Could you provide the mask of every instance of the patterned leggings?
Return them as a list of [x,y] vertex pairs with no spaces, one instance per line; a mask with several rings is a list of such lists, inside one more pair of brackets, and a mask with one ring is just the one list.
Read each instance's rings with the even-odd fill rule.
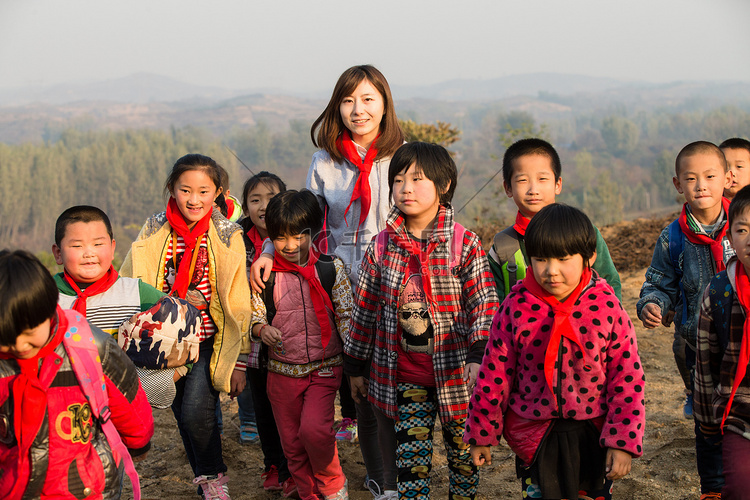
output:
[[[542,499],[540,487],[534,483],[529,469],[525,469],[528,473],[520,473],[519,477],[521,481],[523,499]],[[604,488],[600,490],[589,492],[582,490],[579,493],[577,500],[611,500],[613,483],[610,479],[605,479]]]
[[[407,383],[398,383],[397,390],[398,418],[396,425],[398,479],[399,499],[430,499],[430,474],[432,466],[433,440],[433,432],[438,406],[435,388],[426,387]],[[473,500],[476,496],[479,480],[477,469],[472,463],[468,447],[462,440],[465,418],[441,424],[448,461],[450,482],[449,500]]]

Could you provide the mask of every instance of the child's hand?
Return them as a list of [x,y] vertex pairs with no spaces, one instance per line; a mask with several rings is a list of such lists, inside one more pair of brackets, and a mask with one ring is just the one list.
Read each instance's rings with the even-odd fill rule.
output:
[[466,363],[464,370],[464,375],[463,380],[468,386],[470,393],[475,386],[480,367],[480,364],[476,363]]
[[240,370],[235,368],[233,371],[231,376],[229,397],[234,397],[238,396],[244,390],[246,383],[246,372]]
[[662,315],[661,308],[657,304],[653,303],[647,303],[643,308],[641,312],[641,318],[644,327],[649,329],[657,327],[662,321]]
[[484,464],[491,465],[492,461],[491,454],[491,446],[484,446],[470,445],[470,453],[472,460],[473,464],[478,467],[484,465]]
[[251,266],[250,270],[251,272],[251,276],[250,283],[253,290],[258,293],[262,293],[263,289],[265,289],[265,283],[268,279],[272,270],[273,262],[273,256],[263,253],[256,260]]
[[605,470],[607,479],[614,480],[621,479],[630,473],[632,457],[628,452],[618,449],[608,448],[606,456],[606,468]]
[[665,327],[669,327],[671,325],[676,313],[675,311],[668,311],[667,313],[663,315],[662,319],[662,323]]
[[352,398],[358,403],[362,403],[362,402],[367,400],[367,382],[365,378],[361,376],[355,377],[349,377],[349,381],[351,393]]
[[263,343],[270,347],[274,347],[277,343],[277,342],[282,341],[282,336],[281,331],[274,327],[270,325],[264,325],[260,330],[260,337]]

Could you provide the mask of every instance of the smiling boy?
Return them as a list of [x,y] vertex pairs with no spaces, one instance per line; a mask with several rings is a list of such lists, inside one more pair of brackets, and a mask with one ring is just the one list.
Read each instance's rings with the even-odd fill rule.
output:
[[[685,418],[693,419],[692,402],[692,383],[690,373],[694,367],[698,317],[702,294],[711,277],[723,269],[734,253],[726,237],[727,227],[726,222],[729,203],[723,196],[724,190],[731,185],[731,178],[723,152],[711,142],[698,141],[685,146],[676,157],[673,185],[686,200],[680,217],[661,232],[637,304],[637,313],[645,328],[653,328],[661,324],[668,326],[674,318],[675,332],[673,352],[688,395],[684,407]],[[721,498],[709,496],[720,493],[723,485],[721,454],[720,446],[706,439],[696,423],[696,446],[698,467],[701,483],[702,498]]]
[[[524,240],[525,230],[530,220],[543,208],[553,203],[562,190],[561,165],[559,156],[552,145],[541,139],[531,138],[517,141],[506,150],[503,160],[503,184],[506,195],[512,199],[518,208],[515,224],[496,234],[491,248],[487,254],[501,303],[516,282],[524,278],[530,262],[525,249]],[[618,298],[621,299],[621,287],[620,280],[607,247],[599,231],[595,228],[597,236],[596,252],[598,257],[592,268],[613,287]]]
[[740,138],[730,138],[721,143],[719,147],[725,155],[729,170],[732,176],[731,186],[724,190],[724,196],[731,201],[738,192],[744,187],[750,184],[750,141]]

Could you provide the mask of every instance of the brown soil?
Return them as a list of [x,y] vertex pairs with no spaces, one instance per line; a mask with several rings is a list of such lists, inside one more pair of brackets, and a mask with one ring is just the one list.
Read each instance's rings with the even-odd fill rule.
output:
[[[615,484],[614,495],[619,499],[660,500],[698,499],[699,495],[698,477],[695,466],[693,423],[682,416],[683,389],[671,352],[672,331],[663,327],[647,331],[636,321],[640,351],[647,378],[646,400],[647,418],[643,457],[634,460],[631,474]],[[148,457],[136,466],[140,474],[144,499],[173,500],[196,497],[190,471],[171,410],[155,411],[156,429],[152,449]],[[624,306],[635,319],[635,306],[645,270],[650,261],[652,250],[659,232],[672,219],[667,218],[658,220],[641,220],[616,225],[602,230],[621,275]],[[265,492],[261,487],[260,475],[264,469],[260,445],[239,445],[236,411],[236,402],[224,399],[224,457],[229,469],[230,493],[234,499],[281,499],[281,494]],[[513,455],[505,445],[493,449],[493,464],[482,468],[478,500],[521,498],[518,481],[515,477]],[[344,471],[349,480],[351,500],[369,500],[373,497],[362,486],[365,470],[357,444],[339,443],[339,452]],[[447,469],[443,444],[436,444],[432,477],[433,498],[446,498],[448,487]],[[129,498],[129,485],[126,480],[126,493]]]

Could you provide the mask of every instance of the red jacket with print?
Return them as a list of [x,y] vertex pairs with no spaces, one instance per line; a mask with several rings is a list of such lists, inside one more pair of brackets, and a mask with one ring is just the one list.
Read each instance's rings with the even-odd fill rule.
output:
[[[92,419],[91,409],[78,383],[63,342],[53,352],[40,361],[39,378],[47,389],[47,405],[45,417],[30,450],[30,469],[18,471],[18,445],[14,432],[13,398],[12,389],[13,381],[19,372],[18,364],[12,359],[0,360],[0,421],[5,425],[0,425],[0,498],[6,498],[16,481],[27,483],[23,499],[120,499],[122,475],[99,423]],[[111,335],[91,326],[101,361],[112,419],[124,443],[130,449],[132,457],[148,452],[154,429],[151,408],[141,387],[133,364]]]
[[600,430],[600,446],[624,450],[635,456],[641,456],[645,422],[644,373],[639,357],[634,327],[610,285],[595,275],[591,283],[581,294],[570,316],[570,323],[581,335],[584,352],[572,341],[562,337],[553,374],[553,392],[547,384],[544,371],[545,354],[554,317],[550,306],[529,292],[521,281],[515,285],[494,319],[477,382],[472,395],[463,439],[466,443],[483,446],[497,445],[503,436],[516,454],[527,464],[531,462],[546,431],[553,419],[562,418],[593,421]]

